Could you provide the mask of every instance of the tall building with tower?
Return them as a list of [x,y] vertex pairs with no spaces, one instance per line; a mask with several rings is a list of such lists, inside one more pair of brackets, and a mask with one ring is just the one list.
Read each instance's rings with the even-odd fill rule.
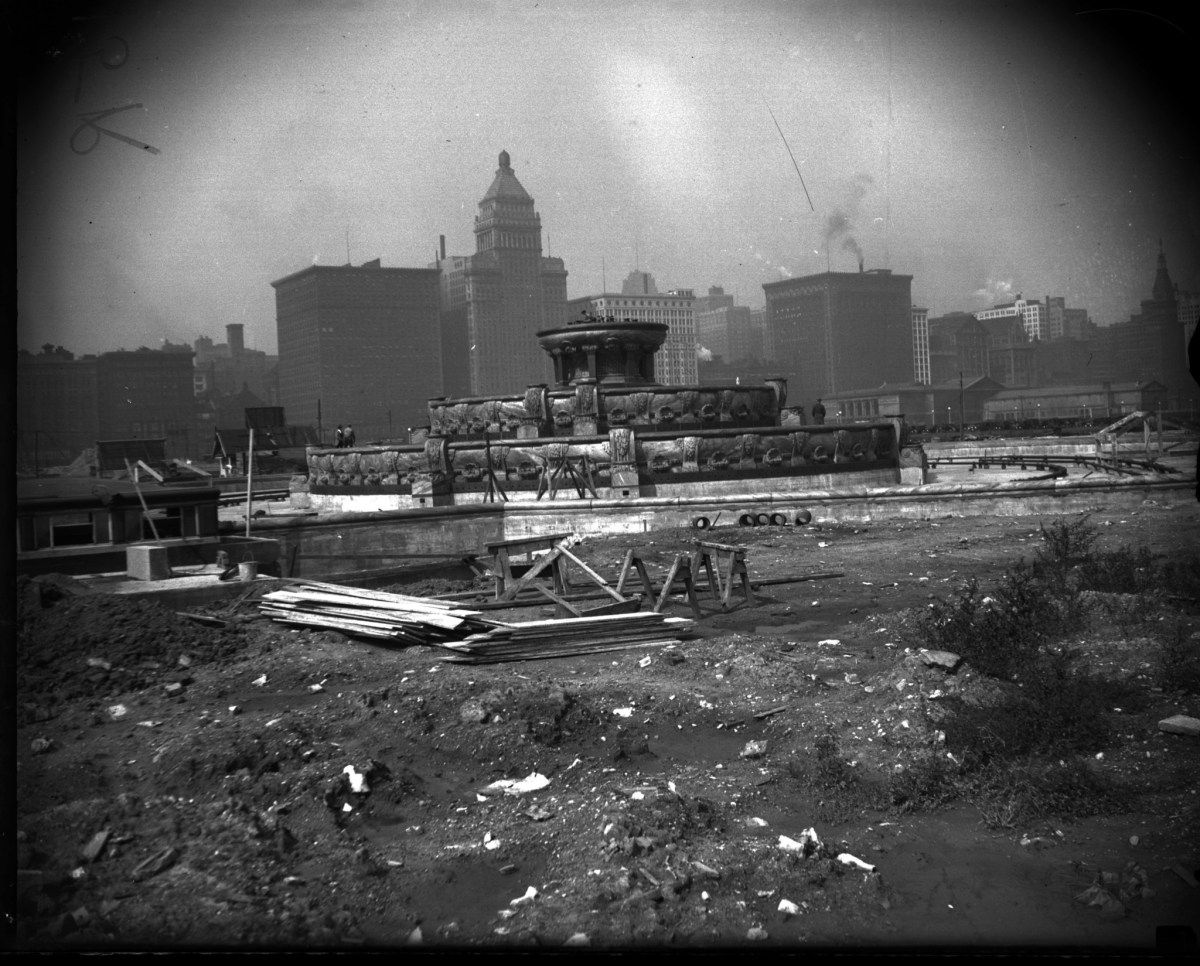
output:
[[566,305],[566,270],[562,259],[542,255],[541,223],[532,198],[517,179],[507,151],[502,151],[493,181],[478,206],[474,229],[476,248],[474,255],[446,257],[443,241],[436,266],[439,270],[442,299],[440,325],[444,363],[443,381],[448,395],[480,395],[514,390],[529,384],[548,382],[552,376],[546,356],[537,349],[536,332],[566,323],[568,316]]
[[828,272],[764,284],[768,337],[773,348],[772,362],[792,381],[794,399],[809,399],[891,383],[907,383],[913,381],[913,321],[911,291],[912,276],[895,274],[885,268],[852,273]]
[[319,426],[327,443],[336,424],[353,423],[359,443],[372,439],[405,436],[408,428],[427,424],[427,400],[442,394],[442,365],[439,332],[439,279],[437,270],[421,268],[384,268],[378,258],[359,266],[311,266],[271,283],[276,293],[279,401],[290,424]]

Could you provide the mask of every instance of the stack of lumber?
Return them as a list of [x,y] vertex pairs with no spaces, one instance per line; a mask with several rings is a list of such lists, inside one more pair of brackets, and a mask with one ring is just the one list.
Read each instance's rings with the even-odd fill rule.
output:
[[438,646],[455,652],[442,659],[449,662],[477,664],[567,656],[638,647],[663,646],[679,643],[679,638],[691,631],[695,621],[650,612],[602,615],[588,617],[542,620],[501,625]]
[[428,598],[389,593],[313,581],[298,581],[280,590],[264,594],[260,603],[260,612],[274,620],[289,624],[339,631],[349,635],[390,642],[400,645],[420,644],[429,645],[460,639],[465,635],[502,626],[474,611],[457,608],[451,603]]

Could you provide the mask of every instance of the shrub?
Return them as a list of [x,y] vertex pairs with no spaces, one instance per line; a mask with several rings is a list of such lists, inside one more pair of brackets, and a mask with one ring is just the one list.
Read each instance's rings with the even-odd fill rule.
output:
[[1070,820],[1117,811],[1125,806],[1124,796],[1114,787],[1100,778],[1081,761],[1038,758],[1019,762],[999,763],[979,773],[971,784],[985,823],[990,827],[1010,829],[1050,817]]
[[1158,631],[1158,645],[1155,652],[1156,676],[1160,685],[1166,690],[1188,692],[1200,695],[1200,639],[1193,635],[1190,625],[1184,620],[1177,618]]
[[908,764],[902,772],[892,775],[889,780],[888,789],[891,805],[900,811],[905,812],[938,807],[954,799],[958,795],[957,777],[954,769],[943,755],[935,752],[929,752]]
[[793,778],[817,791],[820,797],[813,805],[815,819],[830,825],[846,822],[866,808],[875,808],[883,804],[879,788],[865,780],[840,754],[835,736],[824,733],[816,739],[814,759],[810,762],[790,762],[787,767]]
[[1047,565],[1062,564],[1073,564],[1079,562],[1091,553],[1098,538],[1096,530],[1088,524],[1086,516],[1072,523],[1055,522],[1048,528],[1043,525],[1038,526],[1045,546],[1038,554],[1039,559]]
[[955,651],[982,673],[1008,678],[1031,662],[1043,643],[1056,639],[1067,626],[1069,617],[1031,566],[1021,561],[1006,572],[991,595],[982,594],[974,577],[949,598],[937,601],[918,622],[918,631],[930,647]]
[[1159,575],[1156,570],[1151,552],[1145,547],[1135,548],[1121,547],[1116,550],[1090,555],[1079,563],[1076,569],[1078,589],[1112,593],[1127,593],[1134,594],[1157,590],[1159,585]]
[[1066,652],[1047,652],[1026,666],[1001,700],[980,706],[954,697],[942,702],[948,711],[940,725],[946,736],[946,746],[962,757],[964,770],[970,772],[1031,755],[1093,753],[1108,746],[1113,736],[1109,718],[1112,706],[1123,706],[1132,711],[1146,699],[1132,684],[1078,673],[1072,669],[1073,656]]

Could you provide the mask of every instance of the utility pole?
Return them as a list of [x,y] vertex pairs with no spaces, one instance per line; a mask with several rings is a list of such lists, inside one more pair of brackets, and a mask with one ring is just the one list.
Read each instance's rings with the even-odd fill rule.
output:
[[964,430],[965,412],[965,399],[962,369],[959,373],[960,391],[960,417],[959,426],[960,438]]

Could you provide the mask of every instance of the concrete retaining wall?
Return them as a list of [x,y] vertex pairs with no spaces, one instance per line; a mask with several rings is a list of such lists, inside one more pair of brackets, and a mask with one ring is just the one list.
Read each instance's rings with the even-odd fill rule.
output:
[[1194,480],[1141,477],[881,486],[860,486],[836,490],[817,489],[771,494],[731,494],[696,497],[648,497],[618,500],[565,500],[450,507],[376,513],[347,513],[303,520],[255,521],[255,533],[280,540],[280,572],[308,576],[382,569],[430,570],[482,549],[487,542],[561,531],[575,531],[582,535],[647,534],[655,530],[688,525],[699,514],[715,519],[720,527],[735,525],[740,511],[783,511],[808,510],[815,523],[861,522],[985,515],[1040,517],[1137,506],[1148,500],[1167,502],[1194,502]]

